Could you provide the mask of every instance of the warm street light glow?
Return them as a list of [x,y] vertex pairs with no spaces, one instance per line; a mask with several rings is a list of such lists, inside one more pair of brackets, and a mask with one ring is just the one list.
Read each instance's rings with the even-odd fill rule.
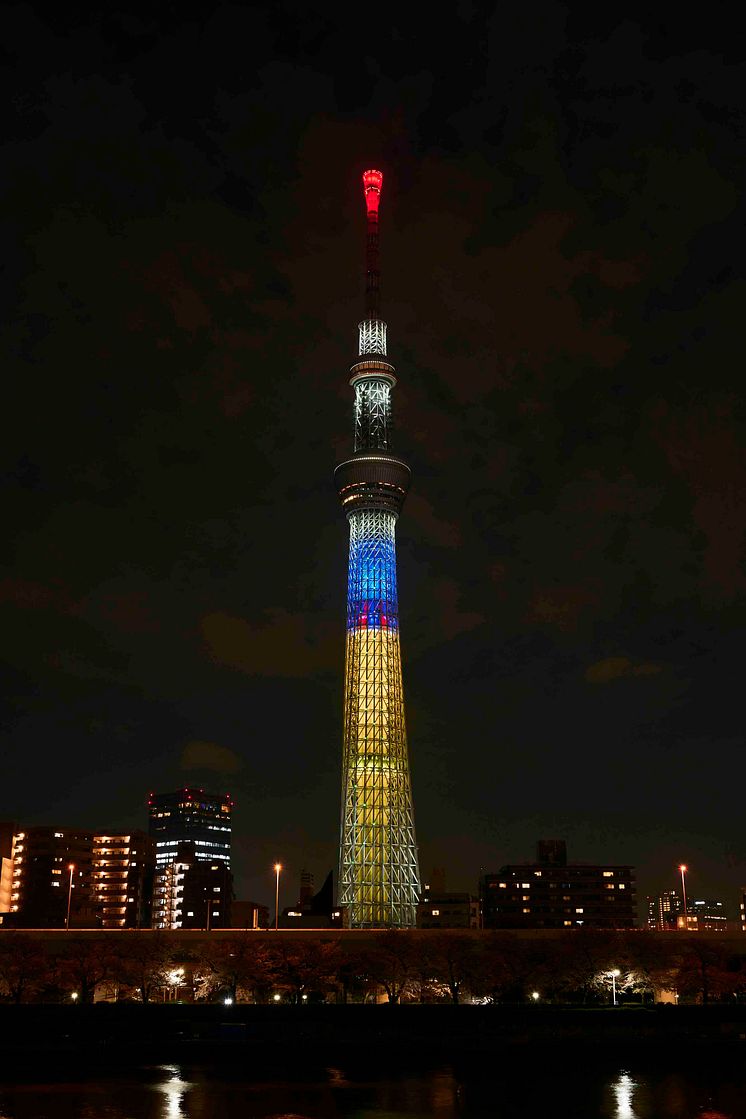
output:
[[540,993],[537,991],[533,991],[531,995],[532,1000],[536,1002],[538,1001],[540,997]]
[[279,1002],[281,998],[280,994],[276,994],[272,997],[274,1002]]
[[683,909],[683,928],[686,932],[688,923],[687,918],[687,904],[686,891],[685,876],[688,869],[687,865],[683,864],[680,864],[679,869],[681,877]]
[[229,1006],[233,1004],[233,999],[230,997],[226,997],[224,1000],[224,1005]]
[[71,994],[71,998],[74,1002],[78,999],[79,995],[77,991],[73,991]]
[[283,865],[278,862],[274,864],[274,869],[276,877],[276,894],[275,931],[278,931],[279,925],[279,887],[280,873]]
[[612,981],[612,1005],[615,1006],[617,1005],[616,989],[616,980],[621,974],[620,970],[618,968],[611,970],[610,974]]
[[70,923],[71,899],[71,894],[73,886],[73,875],[75,868],[75,864],[71,862],[68,866],[69,874],[69,881],[68,892],[67,909],[65,927],[67,932],[69,931]]

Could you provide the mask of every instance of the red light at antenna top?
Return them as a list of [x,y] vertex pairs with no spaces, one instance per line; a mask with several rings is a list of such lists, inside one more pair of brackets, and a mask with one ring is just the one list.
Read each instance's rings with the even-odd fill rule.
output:
[[363,182],[366,205],[368,212],[377,212],[379,204],[383,178],[381,171],[371,169],[363,172],[362,178]]

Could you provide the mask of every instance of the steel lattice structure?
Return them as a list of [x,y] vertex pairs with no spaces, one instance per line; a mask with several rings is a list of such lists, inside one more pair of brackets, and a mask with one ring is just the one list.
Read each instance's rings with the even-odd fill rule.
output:
[[335,470],[339,495],[350,524],[339,887],[338,903],[347,909],[350,927],[409,927],[415,925],[420,886],[405,720],[400,647],[395,548],[395,525],[409,486],[409,467],[391,452],[391,391],[397,382],[386,356],[386,325],[380,318],[378,255],[378,209],[382,179],[380,172],[367,170],[363,176],[367,215],[366,319],[359,326],[359,359],[350,372],[355,394],[354,455]]

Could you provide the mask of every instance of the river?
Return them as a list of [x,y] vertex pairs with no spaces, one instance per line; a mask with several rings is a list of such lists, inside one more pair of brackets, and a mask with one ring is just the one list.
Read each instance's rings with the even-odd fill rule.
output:
[[260,1119],[394,1119],[430,1116],[440,1119],[488,1115],[497,1119],[746,1119],[746,1061],[732,1055],[728,1061],[659,1059],[644,1062],[644,1067],[615,1067],[612,1059],[587,1058],[580,1047],[574,1057],[548,1064],[542,1058],[534,1065],[529,1056],[517,1063],[499,1058],[460,1071],[445,1065],[415,1070],[382,1069],[375,1075],[331,1066],[280,1079],[275,1066],[270,1077],[238,1065],[185,1063],[136,1067],[125,1070],[92,1070],[89,1076],[69,1067],[64,1078],[25,1074],[9,1080],[7,1066],[0,1074],[0,1119]]

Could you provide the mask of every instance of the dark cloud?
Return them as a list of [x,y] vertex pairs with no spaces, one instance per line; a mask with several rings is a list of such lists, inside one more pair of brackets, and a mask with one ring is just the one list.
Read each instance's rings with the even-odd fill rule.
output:
[[180,760],[181,768],[185,770],[201,770],[223,774],[235,774],[243,768],[243,760],[230,749],[213,742],[199,741],[191,741],[185,745]]

